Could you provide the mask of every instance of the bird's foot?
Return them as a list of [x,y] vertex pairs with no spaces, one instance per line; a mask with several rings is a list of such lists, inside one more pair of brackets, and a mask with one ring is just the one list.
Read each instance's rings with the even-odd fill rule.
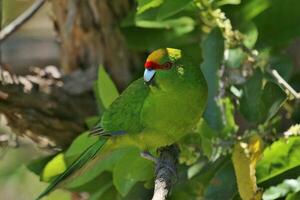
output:
[[158,158],[157,158],[154,156],[148,151],[142,151],[140,154],[140,156],[155,163],[159,162],[158,161]]

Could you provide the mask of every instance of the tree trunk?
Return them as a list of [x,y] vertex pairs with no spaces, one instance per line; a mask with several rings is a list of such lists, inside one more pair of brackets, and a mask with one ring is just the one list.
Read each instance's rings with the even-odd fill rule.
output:
[[133,65],[134,57],[128,50],[119,28],[120,21],[127,13],[131,5],[130,0],[52,0],[53,11],[55,16],[54,21],[55,26],[61,45],[61,64],[65,73],[69,73],[77,69],[85,69],[91,67],[96,67],[101,64],[106,68],[119,88],[122,89],[126,86],[131,79],[130,69]]
[[51,0],[54,16],[54,23],[55,27],[61,47],[61,67],[64,75],[61,79],[51,75],[47,69],[40,69],[33,73],[29,72],[30,76],[17,76],[4,69],[0,70],[0,112],[4,115],[6,123],[18,136],[26,136],[30,138],[41,146],[53,148],[59,147],[66,148],[78,134],[86,130],[85,123],[86,118],[96,114],[97,108],[92,92],[93,84],[97,76],[97,67],[101,64],[105,66],[120,90],[124,89],[131,79],[131,75],[130,71],[132,66],[136,66],[136,57],[128,51],[123,37],[119,28],[120,20],[125,16],[129,9],[131,4],[130,0]]

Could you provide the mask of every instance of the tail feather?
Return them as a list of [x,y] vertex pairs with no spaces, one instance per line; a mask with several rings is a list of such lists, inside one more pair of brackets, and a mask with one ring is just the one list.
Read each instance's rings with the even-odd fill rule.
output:
[[58,184],[70,175],[79,169],[96,155],[98,151],[102,148],[105,143],[106,143],[107,139],[103,138],[101,138],[84,151],[64,172],[53,180],[49,185],[36,199],[36,200],[40,200],[43,197],[47,195],[55,189]]

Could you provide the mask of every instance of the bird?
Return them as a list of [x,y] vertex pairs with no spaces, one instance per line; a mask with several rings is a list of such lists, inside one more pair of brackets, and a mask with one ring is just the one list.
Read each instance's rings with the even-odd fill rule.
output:
[[96,135],[100,138],[89,147],[61,174],[56,177],[49,185],[37,198],[38,200],[53,191],[60,182],[64,180],[84,165],[98,154],[107,141],[113,138],[115,146],[128,145],[133,145],[138,147],[142,150],[153,149],[169,145],[178,142],[181,138],[190,133],[194,129],[201,118],[206,105],[208,89],[206,81],[202,73],[198,63],[194,63],[192,58],[179,49],[171,48],[160,48],[150,53],[145,61],[143,77],[136,80],[129,85],[118,98],[116,98],[102,115],[100,120],[90,132],[91,135]]

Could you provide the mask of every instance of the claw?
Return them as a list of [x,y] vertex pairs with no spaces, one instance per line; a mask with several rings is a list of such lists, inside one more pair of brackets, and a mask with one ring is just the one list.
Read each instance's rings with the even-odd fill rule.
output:
[[148,151],[142,151],[140,154],[140,156],[155,163],[159,162],[158,161],[158,158],[157,158],[154,156]]
[[125,131],[106,131],[101,127],[95,127],[89,131],[89,136],[95,136],[108,137],[122,135],[126,133]]

